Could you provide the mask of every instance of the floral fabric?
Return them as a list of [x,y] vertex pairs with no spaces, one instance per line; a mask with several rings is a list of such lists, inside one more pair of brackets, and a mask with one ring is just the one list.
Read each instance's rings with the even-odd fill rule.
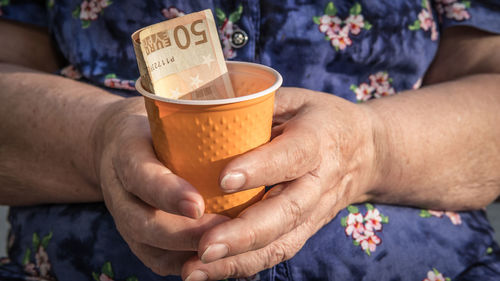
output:
[[[330,93],[354,102],[362,102],[418,88],[437,50],[440,32],[449,26],[466,25],[492,32],[500,32],[500,2],[492,0],[463,1],[459,0],[371,0],[349,1],[247,0],[243,1],[125,0],[121,1],[101,0],[0,0],[0,17],[47,27],[68,64],[59,71],[60,75],[100,86],[125,97],[138,95],[133,86],[139,75],[130,38],[132,32],[144,26],[207,8],[212,9],[217,22],[221,46],[227,59],[262,63],[278,70],[284,76],[284,86],[296,86]],[[457,213],[437,210],[423,210],[398,206],[359,204],[344,209],[308,241],[295,257],[251,277],[239,280],[500,280],[500,249],[492,237],[492,230],[483,210]],[[117,231],[112,218],[103,204],[70,204],[11,208],[9,219],[11,224],[8,257],[0,259],[0,280],[180,280],[178,276],[159,277],[146,268],[132,253]],[[243,45],[237,46],[231,43],[232,34],[238,30],[245,32],[250,40]]]

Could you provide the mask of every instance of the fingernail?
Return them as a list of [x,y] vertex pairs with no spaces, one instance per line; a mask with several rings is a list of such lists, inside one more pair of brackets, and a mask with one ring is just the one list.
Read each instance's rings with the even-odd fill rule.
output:
[[204,263],[209,263],[215,261],[224,257],[228,254],[229,250],[227,246],[223,244],[213,244],[208,247],[202,255],[200,260]]
[[208,275],[204,272],[199,270],[195,270],[184,280],[187,281],[204,281],[208,280]]
[[245,184],[246,179],[244,174],[239,172],[233,172],[224,176],[222,180],[221,181],[221,187],[225,190],[231,192],[231,191],[235,191],[240,188]]
[[197,219],[201,216],[201,212],[198,205],[195,202],[187,200],[181,200],[178,205],[179,210],[182,215],[192,218]]

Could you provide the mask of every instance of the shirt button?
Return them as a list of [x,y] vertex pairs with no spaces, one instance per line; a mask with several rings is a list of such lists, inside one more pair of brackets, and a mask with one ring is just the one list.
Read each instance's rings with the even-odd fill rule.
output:
[[239,29],[234,31],[231,37],[230,43],[233,48],[240,48],[244,46],[248,41],[248,36],[244,30]]

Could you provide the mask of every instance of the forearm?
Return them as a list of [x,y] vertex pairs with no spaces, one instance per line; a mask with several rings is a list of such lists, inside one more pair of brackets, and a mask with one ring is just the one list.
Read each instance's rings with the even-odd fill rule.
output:
[[62,63],[62,59],[59,54],[46,29],[27,24],[11,21],[0,18],[0,42],[2,42],[2,48],[0,48],[0,63],[10,63],[18,65],[25,66],[30,68],[47,72],[52,72],[58,69]]
[[380,166],[380,175],[371,194],[374,200],[382,202],[413,205],[432,208],[453,210],[483,208],[500,194],[500,112],[500,74],[481,74],[423,88],[419,90],[405,92],[395,96],[367,103],[367,107],[374,112],[378,122],[376,140],[379,158],[377,162]]
[[94,141],[93,136],[96,120],[107,106],[119,98],[95,87],[76,82],[68,79],[7,64],[0,64],[0,84],[2,99],[0,106],[0,148],[0,204],[12,205],[42,203],[94,201],[101,200],[101,194],[99,190],[93,160]]

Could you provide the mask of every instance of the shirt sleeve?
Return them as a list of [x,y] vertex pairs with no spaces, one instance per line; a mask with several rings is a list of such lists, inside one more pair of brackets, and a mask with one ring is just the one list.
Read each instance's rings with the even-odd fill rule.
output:
[[48,25],[47,16],[47,7],[55,0],[48,0],[47,2],[44,0],[0,0],[0,18],[31,24],[43,27],[45,27]]
[[470,26],[482,30],[494,33],[500,33],[500,1],[496,0],[435,0],[433,4],[436,10],[439,21],[442,29],[453,26]]

